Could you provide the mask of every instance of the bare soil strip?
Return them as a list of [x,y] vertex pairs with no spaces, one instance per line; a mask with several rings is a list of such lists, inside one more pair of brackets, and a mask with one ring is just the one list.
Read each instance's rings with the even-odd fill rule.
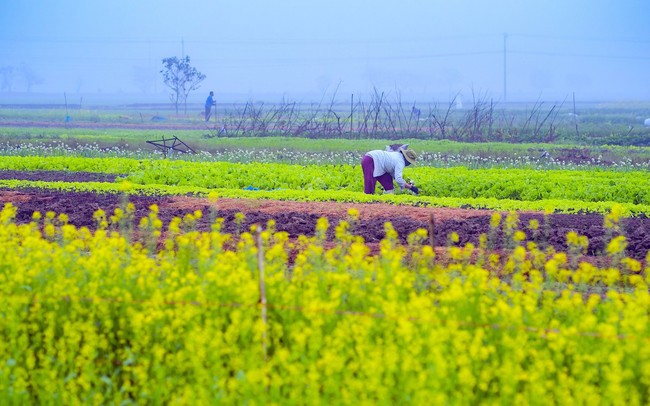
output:
[[[331,225],[328,235],[330,240],[334,240],[334,228],[339,221],[349,219],[348,210],[354,207],[361,214],[353,229],[354,235],[360,235],[368,243],[376,243],[385,237],[384,224],[390,222],[399,234],[401,242],[405,243],[409,234],[420,228],[429,229],[431,215],[435,221],[435,246],[448,246],[450,233],[455,232],[459,235],[458,245],[463,245],[470,242],[478,246],[479,235],[490,231],[490,219],[493,212],[481,210],[399,206],[381,203],[369,204],[357,204],[330,202],[295,202],[247,199],[219,199],[215,204],[204,198],[173,196],[141,196],[131,195],[128,200],[136,206],[134,224],[149,213],[149,208],[153,203],[159,206],[161,219],[166,226],[174,217],[180,217],[200,209],[204,215],[197,227],[203,230],[209,229],[210,218],[224,217],[223,231],[230,234],[248,230],[252,224],[266,225],[269,220],[275,220],[277,231],[286,231],[292,239],[300,235],[313,236],[317,219],[321,217],[327,217]],[[11,202],[18,207],[17,223],[30,222],[34,211],[64,213],[68,215],[70,224],[95,229],[93,213],[100,208],[110,214],[123,203],[123,196],[118,195],[83,192],[65,192],[38,189],[0,190],[0,204]],[[567,251],[566,235],[570,230],[589,237],[589,255],[599,255],[610,237],[603,225],[603,216],[594,214],[552,214],[545,219],[542,213],[520,212],[519,217],[521,230],[525,232],[529,241],[552,244],[557,250]],[[629,243],[627,253],[634,258],[642,260],[650,248],[650,219],[644,218],[623,219],[623,229]],[[540,231],[537,235],[528,227],[531,219],[539,220]],[[499,231],[496,236],[497,247],[503,247],[504,236]],[[246,216],[239,226],[235,220],[235,214],[240,212]]]

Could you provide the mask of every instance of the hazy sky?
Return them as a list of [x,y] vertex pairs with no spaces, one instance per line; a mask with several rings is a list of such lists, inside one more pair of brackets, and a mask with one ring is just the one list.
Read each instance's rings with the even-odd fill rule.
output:
[[[474,95],[488,95],[498,100],[561,100],[575,93],[577,100],[650,100],[650,2],[646,0],[484,0],[417,1],[413,0],[246,0],[185,0],[0,0],[0,67],[14,67],[10,84],[0,79],[4,92],[26,92],[25,72],[43,81],[30,87],[34,93],[102,94],[153,95],[166,102],[168,90],[161,82],[162,57],[190,55],[192,64],[208,77],[190,99],[203,100],[210,89],[221,99],[316,100],[325,94],[328,99],[337,88],[341,99],[369,94],[375,89],[409,101],[446,101],[459,91],[466,102]],[[506,85],[504,90],[504,37],[505,33]]]

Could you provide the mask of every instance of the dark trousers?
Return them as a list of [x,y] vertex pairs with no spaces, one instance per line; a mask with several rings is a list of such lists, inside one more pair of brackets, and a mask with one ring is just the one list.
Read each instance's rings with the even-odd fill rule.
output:
[[363,171],[364,179],[364,193],[369,194],[374,194],[375,190],[376,182],[380,182],[380,183],[386,191],[390,191],[394,189],[393,180],[392,176],[388,173],[386,173],[378,177],[373,177],[374,167],[374,161],[371,156],[365,155],[361,161],[361,166]]

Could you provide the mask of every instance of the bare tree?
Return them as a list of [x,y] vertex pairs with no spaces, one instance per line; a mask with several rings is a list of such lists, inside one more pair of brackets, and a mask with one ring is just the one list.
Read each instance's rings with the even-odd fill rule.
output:
[[26,92],[30,92],[33,86],[43,83],[43,79],[35,73],[35,71],[30,67],[23,63],[18,69],[18,73],[22,81],[25,85]]
[[77,94],[81,93],[81,90],[84,84],[84,80],[83,76],[79,75],[81,76],[77,76],[76,81],[76,85],[75,89]]
[[468,111],[465,117],[458,136],[466,141],[475,142],[480,141],[484,141],[484,128],[487,123],[491,129],[491,127],[493,112],[493,102],[488,103],[486,93],[482,95],[479,91],[478,96],[472,89],[472,100],[473,102],[472,109]]
[[147,94],[153,87],[154,79],[154,72],[149,68],[142,66],[134,66],[133,69],[133,80],[136,86],[143,94]]
[[172,57],[164,58],[162,62],[164,69],[161,71],[165,85],[169,87],[172,91],[170,95],[170,101],[175,105],[176,114],[178,114],[178,105],[184,103],[184,111],[187,115],[187,99],[190,92],[199,88],[201,82],[207,77],[190,64],[190,57],[185,55],[185,58]]
[[0,74],[2,81],[0,85],[0,90],[4,92],[11,92],[13,86],[15,75],[14,68],[11,66],[0,67]]
[[529,114],[528,113],[526,119],[521,130],[522,134],[526,133],[531,125],[534,118],[535,120],[535,126],[536,128],[539,121],[540,112],[544,102],[540,101],[539,96],[537,100],[533,105]]
[[[457,92],[456,94],[448,104],[446,110],[442,114],[438,113],[437,105],[434,105],[433,111],[430,115],[434,124],[439,128],[440,132],[440,138],[443,139],[446,137],[446,128],[450,121],[450,115],[452,108],[455,104],[461,92]],[[433,131],[431,131],[431,135],[433,136]]]

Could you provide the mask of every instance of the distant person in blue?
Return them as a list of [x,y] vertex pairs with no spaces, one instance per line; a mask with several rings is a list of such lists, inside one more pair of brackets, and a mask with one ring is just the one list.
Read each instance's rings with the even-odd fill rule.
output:
[[208,122],[211,116],[213,106],[216,106],[216,102],[214,99],[214,92],[210,91],[209,95],[206,100],[205,105],[205,121]]

